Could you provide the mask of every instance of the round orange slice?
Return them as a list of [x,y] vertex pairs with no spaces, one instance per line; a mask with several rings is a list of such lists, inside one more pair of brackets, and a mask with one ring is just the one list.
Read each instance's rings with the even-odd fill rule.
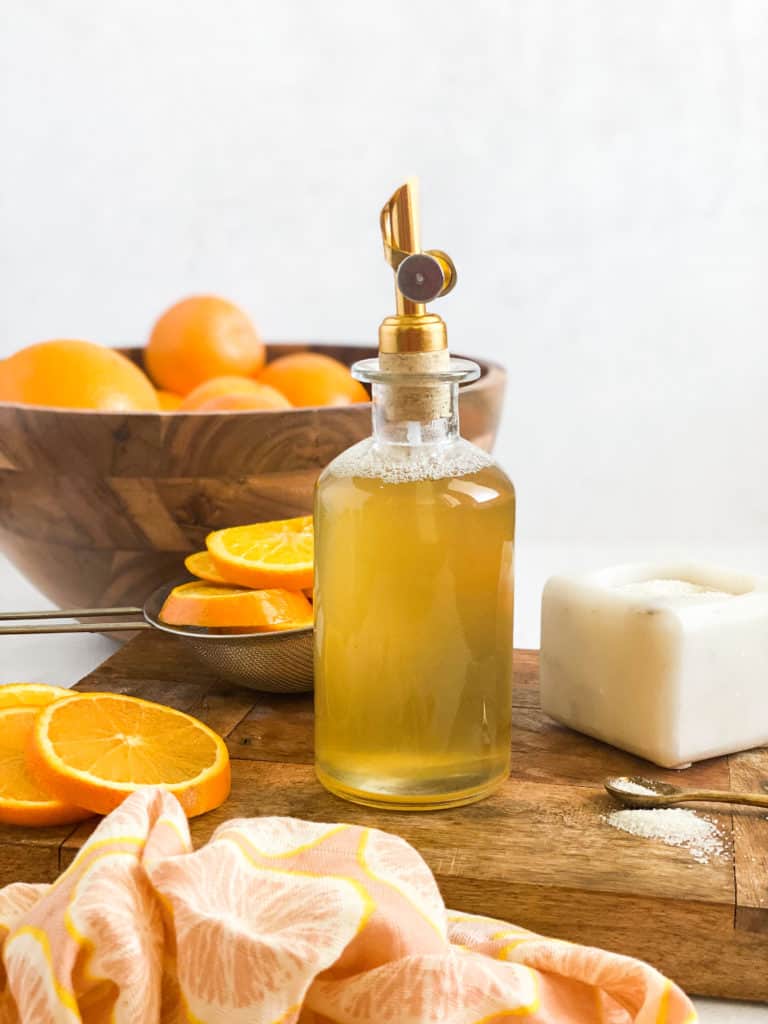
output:
[[287,628],[312,621],[312,608],[304,594],[280,589],[255,590],[236,586],[195,581],[173,588],[160,611],[160,619],[169,624],[212,628],[229,627],[248,627],[258,631]]
[[60,798],[104,815],[119,805],[126,796],[142,785],[160,785],[177,797],[188,817],[199,815],[220,805],[230,792],[230,764],[227,748],[220,736],[197,719],[166,706],[120,694],[88,693],[49,705],[38,713],[26,755],[33,775]]
[[17,707],[41,707],[57,700],[69,698],[73,695],[69,689],[49,685],[34,683],[16,682],[0,686],[0,708]]
[[230,582],[253,588],[284,588],[290,590],[302,590],[313,586],[313,567],[314,539],[312,517],[308,516],[286,520],[248,525],[219,530],[206,537],[206,544],[217,570]]
[[227,582],[222,575],[218,572],[209,552],[205,550],[190,555],[186,558],[184,563],[187,570],[193,575],[200,579],[215,583],[226,584]]
[[38,708],[31,707],[8,707],[0,710],[0,823],[33,826],[48,826],[74,823],[90,816],[91,812],[69,802],[57,799],[33,777],[26,765],[26,750],[33,728]]

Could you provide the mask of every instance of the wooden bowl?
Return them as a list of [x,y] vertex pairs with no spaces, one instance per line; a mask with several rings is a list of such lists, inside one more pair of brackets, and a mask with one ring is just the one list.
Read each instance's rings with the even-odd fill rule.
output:
[[[185,554],[203,548],[208,531],[241,523],[303,515],[312,511],[313,487],[318,474],[338,453],[371,434],[370,404],[260,412],[158,413],[114,413],[70,410],[0,403],[0,549],[28,580],[61,608],[140,605],[157,586],[179,574]],[[462,389],[460,403],[463,435],[488,451],[493,447],[502,405],[506,374],[498,365],[482,362],[482,378]],[[348,364],[377,354],[373,347],[283,344],[268,346],[268,357],[306,350],[326,353]],[[123,350],[141,364],[141,349]]]

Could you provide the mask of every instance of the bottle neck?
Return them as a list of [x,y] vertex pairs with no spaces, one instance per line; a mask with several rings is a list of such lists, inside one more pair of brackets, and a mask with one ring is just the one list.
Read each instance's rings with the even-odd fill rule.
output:
[[410,385],[399,382],[393,383],[374,382],[372,386],[373,414],[373,436],[377,443],[408,446],[444,444],[459,438],[459,418],[458,383],[450,383]]

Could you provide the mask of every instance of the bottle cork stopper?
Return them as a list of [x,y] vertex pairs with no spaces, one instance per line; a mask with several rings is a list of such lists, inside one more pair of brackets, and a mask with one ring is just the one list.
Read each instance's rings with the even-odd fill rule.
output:
[[[388,389],[385,400],[387,418],[393,421],[399,420],[426,423],[449,416],[451,409],[450,385],[445,383],[433,384],[421,383],[410,386],[402,380]],[[402,376],[410,374],[426,374],[447,370],[450,366],[450,356],[447,349],[427,352],[380,352],[379,363],[381,370]]]

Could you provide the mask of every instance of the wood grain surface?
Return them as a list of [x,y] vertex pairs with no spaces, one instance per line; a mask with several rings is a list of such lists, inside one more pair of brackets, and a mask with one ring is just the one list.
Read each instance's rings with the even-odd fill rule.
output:
[[[61,608],[141,604],[157,586],[180,574],[184,554],[202,548],[208,531],[236,524],[302,515],[311,511],[314,484],[319,473],[338,453],[371,434],[370,404],[262,412],[168,413],[112,413],[49,409],[0,402],[0,549],[33,584]],[[461,390],[462,434],[489,451],[493,446],[503,403],[505,372],[493,363],[482,363],[482,378]],[[349,364],[377,353],[371,347],[285,344],[268,346],[269,358],[299,350],[321,351]],[[123,350],[139,363],[141,351]]]
[[[191,822],[195,842],[204,842],[218,824],[230,817],[277,814],[322,821],[345,821],[379,827],[402,835],[420,851],[436,875],[448,907],[502,918],[549,935],[600,946],[646,959],[694,994],[768,1001],[768,821],[761,811],[707,809],[729,839],[726,856],[700,865],[684,850],[616,831],[601,820],[615,805],[602,788],[602,779],[613,773],[648,774],[687,785],[759,789],[768,777],[768,748],[701,763],[683,772],[666,771],[552,722],[538,709],[538,654],[517,651],[512,769],[508,782],[486,801],[467,807],[435,812],[384,812],[353,805],[328,794],[315,780],[312,765],[312,697],[263,695],[220,684],[171,637],[148,632],[137,637],[79,684],[77,689],[122,692],[158,701],[197,715],[225,737],[233,760],[233,792],[223,807]],[[0,882],[52,880],[72,859],[95,825],[91,820],[74,827],[45,830],[0,829]]]

